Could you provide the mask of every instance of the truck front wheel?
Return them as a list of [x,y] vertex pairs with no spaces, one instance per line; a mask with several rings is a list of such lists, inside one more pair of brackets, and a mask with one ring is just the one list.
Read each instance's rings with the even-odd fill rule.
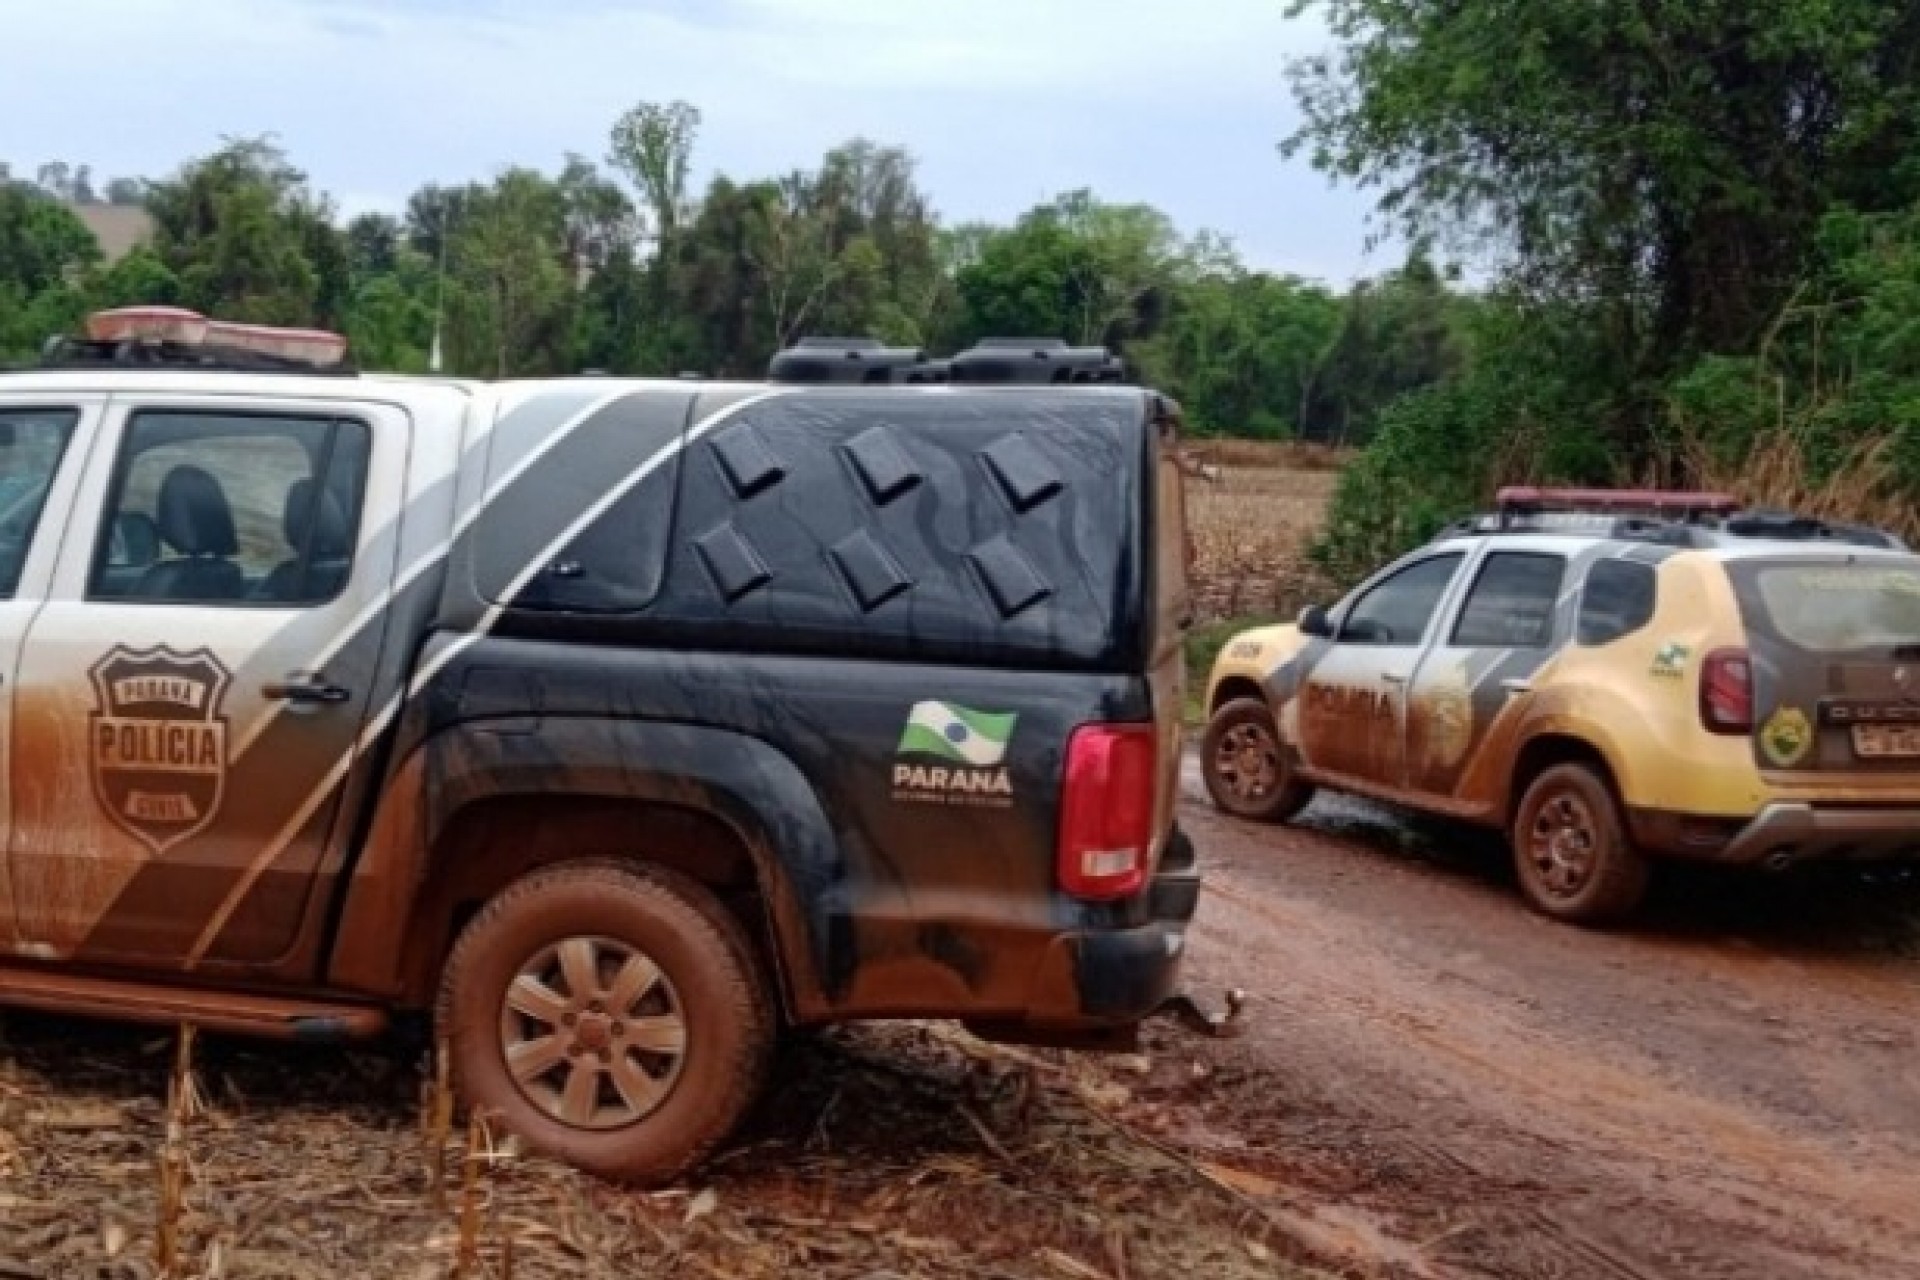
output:
[[758,1095],[769,1067],[775,1020],[765,981],[739,926],[712,895],[690,879],[659,869],[596,864],[545,868],[512,884],[481,909],[457,939],[444,972],[437,1019],[463,1103],[492,1116],[535,1148],[603,1177],[649,1185],[669,1181],[697,1164],[728,1136]]

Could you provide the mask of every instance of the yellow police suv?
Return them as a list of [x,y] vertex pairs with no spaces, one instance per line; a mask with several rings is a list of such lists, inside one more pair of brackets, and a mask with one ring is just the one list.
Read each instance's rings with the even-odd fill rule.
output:
[[1215,804],[1242,819],[1287,820],[1322,787],[1505,830],[1525,895],[1538,910],[1565,921],[1596,922],[1626,915],[1643,897],[1651,860],[1673,857],[1779,870],[1812,860],[1890,860],[1920,858],[1920,559],[1886,531],[1750,509],[1724,494],[1635,491],[1504,489],[1495,512],[1465,520],[1373,576],[1332,608],[1308,607],[1296,623],[1244,632],[1225,645],[1208,681],[1202,773]]

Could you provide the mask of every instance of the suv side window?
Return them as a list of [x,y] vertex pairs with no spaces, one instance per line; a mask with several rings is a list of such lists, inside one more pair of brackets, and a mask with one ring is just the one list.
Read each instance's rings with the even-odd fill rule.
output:
[[1423,638],[1447,588],[1465,557],[1462,553],[1450,553],[1422,560],[1401,570],[1381,582],[1356,601],[1341,624],[1339,641],[1345,644],[1368,645],[1415,645]]
[[263,607],[321,604],[338,595],[348,580],[372,442],[366,423],[319,417],[237,415],[171,411],[136,413],[127,427],[89,592],[90,598],[134,602]]
[[1652,566],[1635,561],[1610,559],[1596,562],[1588,572],[1583,592],[1577,627],[1577,640],[1583,647],[1604,645],[1638,631],[1651,621],[1656,606],[1656,572]]
[[1540,553],[1498,552],[1488,555],[1467,598],[1451,641],[1454,647],[1515,648],[1543,648],[1552,642],[1556,609],[1566,568],[1564,556]]
[[0,598],[10,598],[18,587],[48,493],[79,416],[75,410],[8,410],[0,410]]

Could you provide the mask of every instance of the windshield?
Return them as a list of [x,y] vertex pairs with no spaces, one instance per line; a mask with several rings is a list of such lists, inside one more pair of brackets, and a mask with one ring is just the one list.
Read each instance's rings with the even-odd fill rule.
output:
[[1759,600],[1775,632],[1790,644],[1815,652],[1842,653],[1920,645],[1920,563],[1910,564],[1831,564],[1763,567],[1755,576]]

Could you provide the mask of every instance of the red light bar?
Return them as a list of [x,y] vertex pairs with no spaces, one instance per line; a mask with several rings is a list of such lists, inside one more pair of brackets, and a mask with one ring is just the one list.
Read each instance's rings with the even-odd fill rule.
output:
[[88,317],[86,324],[87,337],[97,342],[151,341],[168,342],[187,347],[207,347],[254,353],[320,368],[331,368],[344,363],[348,342],[343,336],[325,331],[212,321],[195,312],[178,308],[145,306],[98,312]]
[[1742,504],[1734,495],[1719,492],[1523,487],[1510,487],[1499,490],[1496,499],[1498,507],[1503,513],[1562,511],[1569,512],[1648,511],[1666,513],[1703,513],[1725,515],[1741,510]]
[[196,346],[206,343],[210,322],[197,313],[180,308],[153,306],[140,306],[94,313],[86,319],[86,332],[89,339],[102,342],[147,341],[167,341]]
[[343,336],[325,331],[213,322],[209,325],[208,344],[236,348],[322,367],[330,367],[341,363],[346,356],[347,341]]

